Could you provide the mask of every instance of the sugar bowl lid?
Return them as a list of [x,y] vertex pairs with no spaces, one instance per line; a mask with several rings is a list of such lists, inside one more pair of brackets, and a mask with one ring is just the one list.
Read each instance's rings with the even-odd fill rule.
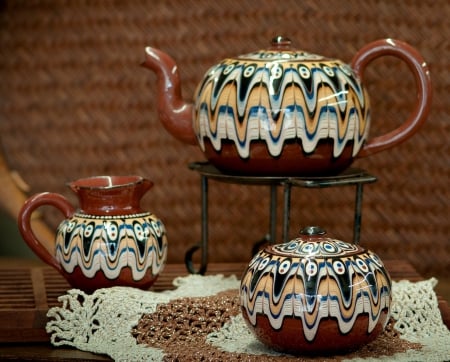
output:
[[307,226],[300,231],[300,236],[290,241],[285,243],[267,246],[264,251],[270,254],[274,254],[282,256],[286,256],[304,258],[318,258],[341,257],[349,256],[361,253],[365,251],[362,247],[332,238],[326,236],[326,232],[323,228],[316,226]]

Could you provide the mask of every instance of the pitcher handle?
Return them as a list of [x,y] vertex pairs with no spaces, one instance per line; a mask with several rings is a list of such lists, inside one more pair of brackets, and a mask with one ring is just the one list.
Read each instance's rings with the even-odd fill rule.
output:
[[54,193],[45,192],[45,193],[36,194],[28,199],[24,204],[18,214],[18,228],[24,240],[28,245],[36,254],[41,260],[53,267],[60,272],[62,272],[62,268],[54,254],[53,256],[36,236],[31,226],[31,217],[33,212],[40,207],[46,205],[55,207],[62,212],[66,219],[72,216],[75,210],[74,208],[64,196]]
[[351,64],[354,71],[362,82],[366,66],[375,59],[386,55],[390,55],[398,58],[405,62],[414,75],[417,91],[417,99],[415,107],[407,120],[395,129],[383,135],[372,138],[365,144],[356,157],[364,157],[392,147],[404,141],[413,135],[420,128],[427,118],[431,105],[432,88],[430,75],[427,64],[417,50],[406,43],[401,41],[390,39],[383,39],[368,44],[361,49],[354,57]]

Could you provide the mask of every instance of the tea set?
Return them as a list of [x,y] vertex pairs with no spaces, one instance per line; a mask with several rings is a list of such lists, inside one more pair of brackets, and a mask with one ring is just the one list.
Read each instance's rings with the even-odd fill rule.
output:
[[[295,49],[286,37],[275,37],[269,48],[225,59],[210,68],[198,85],[193,103],[182,100],[179,72],[175,61],[163,51],[150,47],[145,48],[146,58],[142,65],[156,73],[158,89],[158,112],[163,126],[180,141],[200,147],[209,163],[224,174],[260,176],[320,177],[339,174],[350,166],[354,159],[368,156],[395,146],[411,137],[427,119],[431,103],[431,84],[429,71],[423,58],[413,47],[399,40],[385,39],[370,43],[357,52],[349,65],[339,60]],[[298,237],[288,242],[268,245],[255,254],[242,276],[239,293],[242,315],[250,329],[260,341],[276,350],[293,354],[332,353],[355,349],[375,339],[384,329],[389,319],[392,295],[390,275],[376,254],[357,245],[328,237],[324,229],[317,226],[310,226],[301,230]],[[166,263],[168,242],[164,224],[155,214],[141,209],[140,199],[152,186],[152,182],[140,176],[97,176],[71,181],[68,185],[78,198],[79,206],[75,207],[61,194],[46,192],[32,196],[24,204],[18,216],[18,226],[24,240],[41,259],[62,274],[73,287],[89,292],[112,286],[130,286],[146,290],[154,283]],[[383,56],[395,56],[406,63],[415,78],[417,99],[409,117],[398,127],[384,135],[370,138],[370,103],[364,81],[365,70],[372,61]],[[57,208],[65,217],[56,230],[54,253],[50,253],[34,233],[31,224],[33,211],[45,205]]]

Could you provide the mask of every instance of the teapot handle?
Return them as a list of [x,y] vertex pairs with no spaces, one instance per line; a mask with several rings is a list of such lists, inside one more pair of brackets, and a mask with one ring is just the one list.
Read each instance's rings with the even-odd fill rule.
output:
[[368,44],[360,50],[353,58],[351,65],[356,74],[362,82],[366,66],[375,59],[387,55],[394,56],[405,62],[414,75],[417,91],[417,99],[415,107],[407,120],[401,125],[395,129],[383,135],[372,138],[365,144],[356,157],[364,157],[392,147],[404,141],[413,135],[422,125],[425,121],[430,110],[431,104],[432,89],[430,76],[427,64],[417,50],[412,47],[407,43],[391,39],[383,39]]
[[66,218],[68,218],[72,216],[75,210],[74,208],[65,197],[59,194],[46,192],[44,193],[36,194],[28,199],[21,208],[18,215],[18,228],[23,238],[28,245],[36,254],[41,260],[50,265],[60,272],[62,272],[62,267],[54,255],[53,256],[36,236],[31,226],[31,217],[33,212],[38,208],[45,205],[54,206],[63,213]]

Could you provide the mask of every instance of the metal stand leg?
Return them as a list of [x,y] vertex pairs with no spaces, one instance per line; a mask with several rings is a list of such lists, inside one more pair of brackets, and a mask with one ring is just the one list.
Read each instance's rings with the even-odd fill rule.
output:
[[[206,272],[208,260],[208,176],[214,180],[234,183],[239,184],[248,184],[265,186],[270,184],[270,230],[261,241],[255,243],[252,250],[253,254],[258,251],[260,247],[268,242],[272,244],[277,243],[277,187],[283,185],[283,206],[282,237],[281,242],[288,242],[290,222],[291,195],[292,187],[313,188],[331,187],[349,185],[356,185],[356,190],[353,243],[358,244],[360,240],[362,212],[363,184],[375,182],[377,178],[362,170],[356,169],[351,169],[344,174],[333,177],[314,177],[310,178],[302,177],[284,177],[262,178],[247,176],[240,176],[224,174],[212,166],[207,163],[193,163],[188,167],[200,173],[201,177],[201,203],[202,207],[201,216],[201,239],[200,243],[190,248],[185,255],[185,263],[189,272],[195,274],[203,274]],[[193,261],[193,254],[201,248],[201,260],[199,269],[195,269]]]
[[276,242],[276,238],[277,210],[277,186],[272,184],[270,188],[271,193],[270,202],[270,238],[269,240],[271,244],[275,244]]
[[355,245],[359,244],[360,239],[361,225],[362,214],[361,211],[362,204],[363,190],[363,184],[357,184],[356,187],[355,209],[354,222],[354,229],[353,242]]
[[291,193],[291,185],[288,181],[283,184],[284,188],[284,192],[283,213],[283,220],[282,241],[283,243],[287,242],[289,230],[290,221]]
[[[208,259],[208,177],[201,175],[201,208],[202,206],[201,215],[201,240],[200,244],[192,247],[186,252],[185,257],[185,263],[189,273],[196,274],[205,274],[207,269]],[[198,249],[201,249],[201,263],[199,269],[195,269],[194,264],[192,259],[193,255]]]

